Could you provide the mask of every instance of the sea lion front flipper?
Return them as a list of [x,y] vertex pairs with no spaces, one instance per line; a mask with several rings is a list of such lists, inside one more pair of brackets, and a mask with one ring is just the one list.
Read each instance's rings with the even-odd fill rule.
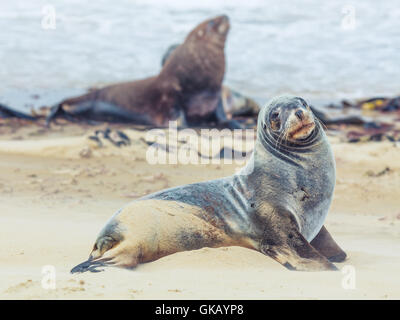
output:
[[288,242],[283,245],[273,245],[265,243],[262,243],[261,248],[261,252],[269,256],[290,270],[305,271],[313,271],[338,270],[336,266],[323,256],[307,242],[307,240],[298,232],[291,234],[291,238],[287,237]]
[[297,223],[293,215],[285,210],[280,212],[274,211],[272,218],[268,219],[266,228],[260,244],[260,251],[264,254],[269,256],[290,270],[308,271],[338,270],[335,265],[331,263],[328,259],[318,252],[302,235],[299,231]]
[[315,238],[311,241],[311,245],[323,255],[327,258],[332,262],[343,262],[346,258],[346,254],[338,245],[324,226],[323,226]]

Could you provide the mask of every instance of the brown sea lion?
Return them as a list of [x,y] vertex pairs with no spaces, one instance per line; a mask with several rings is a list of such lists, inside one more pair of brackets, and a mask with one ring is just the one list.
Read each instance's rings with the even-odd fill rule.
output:
[[347,256],[335,242],[323,225],[331,203],[335,182],[335,163],[329,143],[321,126],[315,119],[310,108],[302,98],[291,96],[281,96],[270,101],[259,113],[255,148],[250,161],[239,173],[229,177],[164,190],[138,199],[117,212],[109,221],[98,236],[88,260],[74,267],[71,272],[97,271],[99,266],[115,266],[133,268],[138,264],[151,261],[176,252],[198,249],[204,247],[241,246],[256,250],[272,258],[290,270],[320,271],[337,269],[333,263],[343,261]]
[[[222,87],[220,101],[227,118],[230,119],[237,117],[256,117],[261,107],[252,99],[248,97],[244,96],[238,92],[228,87],[223,85]],[[162,58],[161,65],[164,66],[167,61],[170,57],[173,52],[181,45],[178,44],[174,44],[169,47],[165,53]]]
[[65,100],[53,108],[47,119],[47,123],[59,115],[63,115],[68,118],[90,120],[128,122],[154,126],[166,126],[170,120],[175,120],[183,115],[182,122],[190,125],[194,125],[212,121],[229,126],[240,127],[237,123],[226,118],[222,106],[219,102],[221,87],[225,71],[225,58],[224,51],[225,43],[230,26],[228,17],[223,15],[204,21],[192,30],[185,40],[171,55],[158,75],[147,79],[117,84],[93,91],[81,96]]

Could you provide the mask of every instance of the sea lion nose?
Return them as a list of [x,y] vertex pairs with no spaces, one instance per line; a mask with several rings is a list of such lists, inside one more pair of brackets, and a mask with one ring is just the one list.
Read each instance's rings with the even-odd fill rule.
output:
[[220,16],[221,22],[229,22],[229,17],[225,14],[224,14]]
[[303,119],[304,115],[303,111],[300,109],[298,109],[295,113],[296,116],[301,120]]

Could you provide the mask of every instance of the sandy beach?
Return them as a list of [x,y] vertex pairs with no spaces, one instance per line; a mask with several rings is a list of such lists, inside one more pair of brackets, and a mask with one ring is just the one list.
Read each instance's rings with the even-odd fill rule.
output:
[[[0,121],[0,300],[150,299],[163,300],[255,299],[259,300],[296,299],[304,300],[331,299],[389,300],[400,299],[400,72],[398,59],[399,43],[400,9],[396,0],[352,2],[337,0],[321,6],[318,0],[291,2],[220,0],[187,1],[177,0],[128,0],[85,2],[18,1],[0,1],[1,56]],[[189,161],[184,139],[189,140],[195,158],[204,160],[209,147],[213,159],[233,151],[236,157],[249,156],[254,146],[254,128],[244,133],[248,139],[234,135],[233,143],[214,150],[213,134],[198,136],[200,128],[231,128],[252,128],[258,124],[266,151],[287,162],[265,166],[281,169],[264,179],[264,165],[273,158],[261,156],[250,182],[211,184],[175,194],[177,198],[198,209],[189,197],[196,193],[203,195],[198,217],[210,220],[218,229],[195,230],[195,220],[187,218],[188,206],[167,210],[171,202],[157,202],[155,218],[148,218],[146,209],[134,207],[124,222],[112,226],[132,226],[102,238],[95,247],[103,259],[105,250],[118,248],[118,263],[128,265],[183,248],[199,248],[203,244],[231,243],[259,247],[282,264],[259,252],[242,247],[205,248],[172,254],[129,270],[109,267],[102,272],[70,273],[72,268],[87,260],[100,231],[117,211],[136,199],[167,188],[229,176],[238,172],[244,163],[224,161],[188,165],[169,155],[179,154]],[[333,171],[331,157],[324,144],[309,158],[309,152],[320,139],[314,125],[325,130],[336,160],[336,183],[332,204],[324,225],[347,256],[345,261],[336,264],[338,271],[312,272],[288,271],[293,266],[289,252],[293,249],[303,258],[317,261],[311,250],[299,238],[297,231],[310,241],[320,227],[332,191]],[[173,132],[165,128],[171,120],[188,130],[159,148],[167,158],[166,163],[152,162],[148,154],[153,141],[144,125],[158,129],[158,134]],[[299,230],[286,228],[277,215],[295,212]],[[218,216],[221,212],[230,242],[220,242]],[[287,169],[300,159],[315,172]],[[116,242],[144,235],[146,240],[116,247]],[[142,228],[143,222],[132,218],[139,211],[147,222],[152,222],[149,230]],[[182,226],[170,217],[180,214],[181,209],[186,223]],[[214,194],[220,187],[232,190],[219,197]],[[298,97],[271,100],[284,93]],[[182,228],[171,234],[172,224]]]
[[[348,260],[337,265],[341,272],[295,272],[287,270],[270,258],[249,249],[234,247],[213,249],[209,248],[174,254],[130,270],[110,268],[100,273],[69,274],[71,268],[87,258],[98,232],[117,209],[138,197],[164,188],[226,176],[234,172],[237,165],[149,165],[145,159],[146,145],[141,138],[145,133],[120,126],[116,126],[131,138],[131,146],[118,148],[106,142],[101,149],[88,138],[94,131],[104,127],[68,125],[53,127],[50,131],[36,125],[26,125],[22,127],[1,126],[0,155],[0,235],[2,245],[0,251],[0,299],[400,299],[400,280],[398,276],[400,265],[400,145],[389,142],[346,143],[333,136],[329,137],[336,157],[337,179],[333,203],[325,225],[348,255]],[[47,288],[42,268],[49,265],[55,267],[56,287]],[[355,276],[354,287],[346,280],[350,273]]]

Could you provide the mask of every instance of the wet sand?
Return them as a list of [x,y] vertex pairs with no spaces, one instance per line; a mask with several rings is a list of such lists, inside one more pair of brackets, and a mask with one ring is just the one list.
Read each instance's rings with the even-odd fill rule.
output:
[[[0,249],[0,299],[287,299],[400,299],[400,293],[400,197],[400,145],[388,142],[374,142],[351,144],[342,142],[336,137],[330,137],[337,163],[337,182],[333,204],[326,223],[327,228],[348,254],[348,260],[337,265],[344,272],[293,272],[285,269],[275,261],[252,250],[236,247],[212,249],[208,248],[171,255],[150,263],[144,264],[132,271],[112,268],[100,273],[70,274],[69,269],[87,258],[97,234],[112,214],[122,206],[140,196],[168,187],[226,176],[235,172],[237,165],[151,165],[146,162],[145,155],[147,146],[140,138],[144,133],[117,126],[132,138],[131,146],[119,148],[105,142],[104,148],[98,148],[88,137],[99,127],[68,125],[55,127],[49,131],[33,124],[23,128],[0,126],[0,235],[2,245]],[[54,266],[56,271],[56,289],[43,288],[42,268],[47,265]],[[355,273],[355,289],[349,288],[346,278],[353,269]]]

